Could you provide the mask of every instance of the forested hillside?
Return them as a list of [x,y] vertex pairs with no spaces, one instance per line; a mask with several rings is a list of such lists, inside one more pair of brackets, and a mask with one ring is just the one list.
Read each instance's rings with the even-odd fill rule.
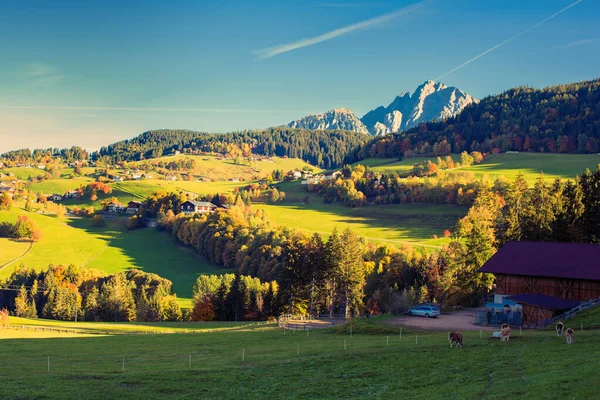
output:
[[100,149],[93,157],[115,162],[120,161],[134,161],[157,157],[177,151],[186,152],[215,152],[225,154],[238,149],[251,148],[252,153],[258,155],[300,158],[313,164],[325,168],[334,168],[356,160],[358,150],[365,140],[365,135],[356,132],[336,130],[328,131],[314,131],[281,127],[277,127],[264,130],[238,132],[223,134],[211,134],[192,131],[174,130],[158,130],[146,132],[132,139],[118,142]]
[[561,85],[539,89],[528,87],[518,87],[498,95],[486,97],[477,104],[471,104],[456,116],[443,121],[424,123],[413,129],[394,135],[377,138],[363,146],[360,153],[361,158],[374,157],[399,157],[420,154],[445,155],[464,151],[499,152],[512,151],[566,153],[598,153],[600,149],[600,79],[590,81]]

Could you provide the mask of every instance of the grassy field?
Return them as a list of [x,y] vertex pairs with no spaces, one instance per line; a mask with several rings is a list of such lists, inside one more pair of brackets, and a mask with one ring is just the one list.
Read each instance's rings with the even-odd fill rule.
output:
[[35,193],[42,193],[46,195],[55,194],[62,194],[69,190],[75,190],[81,186],[85,186],[94,180],[88,177],[78,177],[73,179],[51,179],[47,180],[37,183],[31,185],[29,189]]
[[20,331],[0,331],[0,338],[5,338],[0,366],[0,398],[30,398],[90,399],[111,397],[120,399],[189,398],[225,399],[318,398],[505,399],[597,398],[597,360],[600,355],[600,333],[596,331],[578,332],[575,344],[567,345],[550,331],[523,331],[523,336],[514,335],[508,345],[486,336],[479,338],[479,332],[463,332],[466,344],[460,349],[448,347],[447,333],[404,330],[401,339],[397,327],[386,327],[373,320],[367,322],[350,337],[345,330],[286,333],[271,326],[240,327],[232,331],[157,335],[96,336]]
[[[105,227],[92,227],[91,219],[75,218],[64,218],[36,213],[29,213],[14,207],[11,211],[0,211],[0,221],[15,221],[18,215],[26,215],[38,224],[43,233],[43,239],[34,244],[32,250],[24,257],[17,262],[7,265],[0,270],[0,278],[6,278],[18,265],[22,264],[39,269],[47,268],[49,264],[77,265],[100,270],[110,273],[136,268],[155,273],[172,281],[175,291],[182,300],[182,305],[188,306],[192,295],[192,285],[198,275],[225,272],[211,266],[188,249],[180,248],[168,235],[152,229],[143,229],[129,232],[124,229],[124,219],[118,218],[108,219]],[[0,242],[0,266],[26,252],[30,244],[11,242],[3,238]]]
[[[437,246],[447,243],[449,239],[442,237],[446,229],[452,230],[458,219],[466,214],[467,209],[460,206],[416,203],[412,204],[380,205],[355,208],[348,207],[342,204],[324,204],[321,195],[306,192],[306,187],[294,182],[276,185],[286,193],[286,200],[273,204],[252,204],[253,208],[264,210],[267,215],[278,224],[310,233],[318,232],[328,237],[335,227],[340,231],[347,227],[374,243],[387,243],[396,245],[407,244],[424,247]],[[310,196],[308,204],[302,204],[303,200],[306,195]],[[434,235],[438,236],[437,240]]]
[[16,178],[21,179],[28,179],[29,177],[33,177],[45,175],[46,173],[45,171],[37,168],[15,167],[3,169],[0,172],[7,174],[12,173]]
[[[208,177],[213,180],[226,180],[233,177],[248,180],[264,177],[276,169],[282,169],[284,173],[294,169],[301,169],[306,166],[312,167],[302,160],[295,158],[285,158],[273,157],[269,160],[253,161],[246,165],[237,165],[231,160],[223,159],[219,160],[217,157],[211,156],[187,155],[179,155],[175,156],[167,156],[152,160],[149,162],[162,161],[166,163],[181,159],[190,158],[196,161],[196,166],[192,174]],[[319,168],[313,167],[316,172],[320,172]]]
[[[492,155],[480,164],[468,167],[445,171],[445,173],[465,173],[470,174],[479,179],[487,175],[491,180],[502,176],[512,181],[521,171],[528,182],[533,183],[538,176],[543,173],[547,180],[558,178],[565,179],[573,179],[587,168],[594,170],[600,162],[600,155],[580,154],[576,155],[570,154],[517,153],[504,153],[496,155]],[[436,161],[436,157],[416,157],[398,161],[391,159],[365,159],[355,164],[370,165],[372,170],[384,173],[394,172],[403,175],[410,173],[415,163],[420,163],[426,160]],[[460,155],[451,155],[456,162],[460,160]]]
[[[372,170],[383,173],[396,173],[402,176],[409,174],[413,170],[414,164],[420,164],[426,160],[435,161],[437,160],[437,157],[413,157],[415,158],[410,158],[399,161],[396,160],[392,162],[377,164],[373,162],[373,159],[364,160],[356,164],[370,165]],[[453,160],[457,161],[461,160],[459,155],[452,155]],[[388,159],[381,159],[384,160],[390,160]]]
[[21,256],[27,252],[30,247],[30,243],[24,241],[20,241],[4,238],[0,238],[0,267]]
[[502,176],[506,178],[510,181],[513,181],[519,173],[523,173],[526,180],[531,184],[543,173],[547,181],[558,178],[565,179],[572,179],[584,172],[586,168],[594,170],[600,162],[600,155],[578,154],[580,155],[562,154],[518,153],[502,153],[504,154],[493,155],[480,164],[464,168],[448,171],[448,173],[455,173],[462,172],[473,173],[476,178],[480,178],[486,175],[492,179]]

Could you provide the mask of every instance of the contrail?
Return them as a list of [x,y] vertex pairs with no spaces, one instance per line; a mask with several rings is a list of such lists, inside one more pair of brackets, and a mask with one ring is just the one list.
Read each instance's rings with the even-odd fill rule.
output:
[[489,49],[447,72],[435,79],[436,82],[480,58],[504,45],[518,38],[543,24],[578,4],[584,0],[578,0],[573,3],[552,15],[530,27],[523,31],[511,37]]
[[395,11],[376,17],[328,32],[324,34],[299,40],[294,42],[286,43],[258,50],[252,51],[252,54],[256,55],[258,59],[267,59],[283,53],[305,47],[336,38],[354,31],[368,29],[394,19],[411,12],[422,6],[426,1],[422,1]]
[[173,112],[205,112],[222,113],[226,112],[249,113],[300,113],[304,111],[292,110],[272,110],[250,109],[230,109],[208,108],[174,108],[130,107],[111,107],[89,106],[26,106],[0,105],[0,109],[11,109],[34,110],[86,110],[109,111],[150,111]]

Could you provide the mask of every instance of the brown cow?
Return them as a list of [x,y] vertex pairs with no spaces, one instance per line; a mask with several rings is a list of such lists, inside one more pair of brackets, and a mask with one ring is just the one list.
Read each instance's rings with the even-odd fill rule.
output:
[[558,337],[562,336],[564,328],[564,324],[562,322],[558,322],[556,325],[556,329],[557,337]]
[[566,331],[566,343],[568,344],[572,344],[574,341],[575,333],[574,329],[570,328],[569,327]]
[[463,343],[463,336],[461,333],[457,332],[450,332],[449,335],[449,339],[450,347],[452,348],[454,343],[458,344],[457,345],[457,347],[462,347]]
[[510,329],[507,324],[503,324],[503,326],[506,325],[506,327],[503,327],[501,330],[501,341],[506,342],[508,343],[510,336]]

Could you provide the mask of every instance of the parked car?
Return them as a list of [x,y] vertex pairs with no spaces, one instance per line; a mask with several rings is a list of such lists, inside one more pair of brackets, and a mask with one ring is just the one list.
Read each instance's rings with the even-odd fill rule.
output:
[[440,315],[440,311],[437,307],[425,306],[418,306],[408,310],[407,314],[410,316],[423,316],[426,318],[432,317],[435,318]]

